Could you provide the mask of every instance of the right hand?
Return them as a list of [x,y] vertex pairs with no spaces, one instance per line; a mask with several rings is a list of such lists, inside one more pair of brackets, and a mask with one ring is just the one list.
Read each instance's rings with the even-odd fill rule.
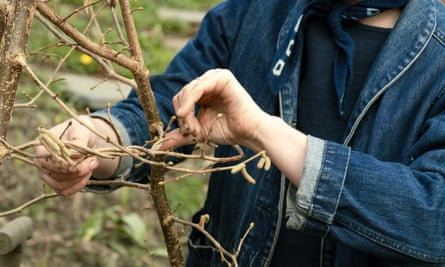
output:
[[[94,170],[100,166],[97,157],[93,156],[85,158],[72,156],[71,159],[74,163],[71,167],[67,161],[56,157],[38,157],[33,160],[38,170],[39,177],[59,194],[63,196],[69,196],[81,190],[88,182]],[[71,119],[60,124],[50,129],[55,136],[60,137],[62,141],[69,141],[85,147],[94,148],[98,138],[89,130],[84,126],[75,120]],[[35,147],[35,154],[41,156],[48,155],[48,152],[43,145]],[[94,124],[91,118],[87,116],[81,116],[82,121],[94,128]]]
[[[180,127],[166,134],[167,142],[164,143],[162,148],[167,149],[193,143],[200,142],[207,140],[217,144],[226,145],[228,144],[233,145],[238,144],[256,150],[261,150],[260,138],[258,135],[258,130],[260,126],[269,116],[256,104],[252,98],[229,70],[219,69],[214,69],[208,71],[182,88],[182,89],[173,99],[173,103],[178,121]],[[200,105],[200,109],[197,116],[195,110],[196,105]]]

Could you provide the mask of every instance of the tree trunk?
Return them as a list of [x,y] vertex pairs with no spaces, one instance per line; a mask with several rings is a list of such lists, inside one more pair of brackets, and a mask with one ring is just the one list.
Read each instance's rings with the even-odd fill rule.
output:
[[10,1],[0,0],[0,36],[1,40],[0,47],[0,137],[5,139],[9,122],[12,115],[12,111],[15,101],[15,97],[19,80],[22,72],[20,61],[26,60],[25,53],[32,21],[35,11],[37,1],[33,0]]
[[[163,124],[159,116],[153,92],[148,78],[149,72],[145,65],[142,55],[142,51],[138,40],[136,28],[132,19],[130,6],[128,0],[121,0],[120,3],[126,29],[130,45],[130,52],[132,56],[138,63],[137,69],[133,71],[134,76],[137,86],[138,95],[143,109],[148,122],[150,135],[152,139],[160,138],[163,134]],[[183,267],[185,264],[177,232],[175,226],[167,197],[164,184],[160,183],[164,180],[165,168],[158,166],[152,166],[151,173],[151,188],[150,192],[154,202],[163,233],[165,243],[167,248],[170,264],[173,267]],[[157,157],[156,161],[164,161],[165,157]]]

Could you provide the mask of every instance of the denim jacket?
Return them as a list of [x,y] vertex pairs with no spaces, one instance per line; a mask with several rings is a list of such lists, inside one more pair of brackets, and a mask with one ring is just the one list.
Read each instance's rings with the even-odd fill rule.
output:
[[[235,252],[242,237],[252,222],[256,225],[244,241],[238,258],[240,266],[268,266],[281,224],[286,223],[288,228],[317,235],[323,238],[321,266],[445,266],[445,6],[438,0],[410,0],[369,72],[369,76],[350,118],[342,144],[336,143],[310,136],[301,184],[297,187],[290,186],[275,167],[266,172],[249,163],[248,171],[257,181],[255,185],[249,184],[239,175],[219,171],[211,175],[206,202],[196,216],[206,213],[211,217],[206,229],[229,251]],[[286,32],[294,28],[287,18],[289,14],[300,15],[307,0],[227,0],[210,11],[203,20],[198,34],[177,55],[163,74],[150,76],[160,116],[166,123],[173,114],[171,99],[185,84],[211,68],[229,68],[263,110],[278,116],[297,128],[297,100],[300,68],[299,61],[278,95],[272,94],[267,81],[277,46]],[[112,116],[126,144],[143,145],[149,138],[147,123],[134,90],[127,98],[110,109]],[[196,230],[190,236],[187,266],[225,266],[218,253],[207,239]],[[122,159],[121,173],[126,173],[129,180],[147,182],[148,166],[131,169],[132,159]],[[228,146],[220,146],[216,151],[217,156],[235,154],[234,149]],[[281,219],[287,189],[286,222]],[[253,152],[246,150],[247,156]]]

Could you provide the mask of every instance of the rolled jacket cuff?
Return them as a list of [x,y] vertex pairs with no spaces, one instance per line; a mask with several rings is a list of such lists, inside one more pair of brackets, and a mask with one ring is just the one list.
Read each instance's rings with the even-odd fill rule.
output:
[[343,187],[350,155],[350,148],[335,143],[322,140],[309,135],[305,162],[301,181],[298,187],[293,184],[288,188],[286,217],[288,218],[287,223],[288,228],[302,231],[323,234],[328,230],[328,225],[333,223],[334,218],[337,208]]

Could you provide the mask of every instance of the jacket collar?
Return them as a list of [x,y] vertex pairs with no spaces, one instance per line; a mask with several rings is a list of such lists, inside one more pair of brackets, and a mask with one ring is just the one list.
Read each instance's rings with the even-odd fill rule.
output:
[[416,60],[428,44],[432,37],[437,24],[436,17],[436,6],[435,0],[411,0],[404,9],[394,28],[382,48],[371,69],[366,83],[358,100],[350,121],[351,129],[345,140],[345,145],[349,142],[361,120],[369,109],[384,92],[396,81],[403,76],[406,71]]
[[[376,59],[370,72],[369,77],[373,77],[366,83],[366,89],[374,90],[371,88],[381,89],[399,77],[409,66],[413,64],[419,55],[427,45],[433,34],[436,24],[436,16],[434,0],[411,0],[403,11],[395,26],[384,45],[379,55]],[[397,43],[402,45],[394,45]]]

